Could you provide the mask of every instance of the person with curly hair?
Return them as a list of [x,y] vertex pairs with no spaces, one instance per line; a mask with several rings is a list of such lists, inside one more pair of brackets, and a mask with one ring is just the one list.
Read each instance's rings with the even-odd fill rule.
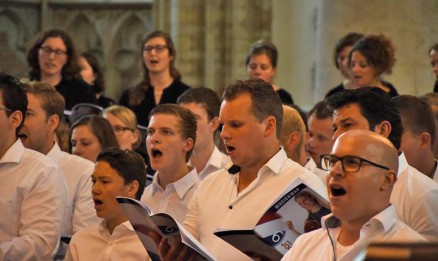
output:
[[370,87],[377,87],[383,90],[391,96],[391,97],[398,96],[398,92],[393,85],[383,80],[381,76],[385,73],[390,75],[396,60],[394,56],[395,52],[395,48],[390,39],[383,35],[369,35],[358,41],[353,47],[349,54],[348,60],[350,77],[352,82],[353,88]]

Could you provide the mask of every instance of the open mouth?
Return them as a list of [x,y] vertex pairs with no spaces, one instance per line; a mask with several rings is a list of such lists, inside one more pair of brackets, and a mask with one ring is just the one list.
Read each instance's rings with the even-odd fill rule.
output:
[[226,144],[226,149],[228,153],[229,153],[235,150],[235,147],[227,145]]
[[149,61],[151,62],[149,63],[153,64],[157,64],[158,62],[158,60],[153,59]]
[[346,194],[347,193],[345,189],[341,187],[333,186],[331,186],[330,189],[332,195],[336,197],[337,196],[341,196]]
[[103,202],[101,200],[97,199],[93,199],[95,206],[99,206],[103,204]]
[[161,151],[157,149],[151,149],[151,153],[153,158],[160,157],[163,155]]
[[23,138],[23,139],[27,138],[27,135],[23,133],[19,133],[18,136],[18,138]]

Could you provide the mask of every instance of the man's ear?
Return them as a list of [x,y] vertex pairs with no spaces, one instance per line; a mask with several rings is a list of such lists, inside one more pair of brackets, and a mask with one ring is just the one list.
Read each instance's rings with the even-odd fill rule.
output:
[[289,148],[294,149],[296,149],[299,145],[301,141],[301,136],[299,132],[295,131],[294,131],[290,133],[289,132],[286,142]]
[[139,182],[137,180],[133,180],[129,185],[128,192],[128,197],[132,198],[136,198],[136,194],[139,189]]
[[189,151],[194,147],[194,143],[192,138],[189,138],[185,139],[185,142],[183,148],[183,152],[187,153]]
[[10,116],[9,117],[9,128],[11,129],[15,129],[19,127],[23,120],[23,116],[21,112],[22,111],[16,111],[12,112]]
[[265,126],[265,130],[264,137],[267,137],[273,134],[276,135],[276,129],[277,125],[276,124],[276,120],[274,116],[269,116],[264,120]]
[[210,124],[210,128],[211,132],[215,132],[218,129],[219,125],[219,118],[220,117],[216,116],[210,121],[211,126]]
[[58,126],[60,122],[59,116],[55,114],[50,116],[49,115],[47,122],[48,120],[50,130],[54,132]]
[[388,138],[390,134],[392,129],[391,124],[387,121],[382,121],[381,123],[375,126],[374,131],[380,135],[385,137]]
[[427,149],[432,148],[432,146],[431,142],[432,142],[430,133],[426,132],[422,132],[419,137],[420,143],[420,147],[423,149]]
[[397,180],[397,172],[396,174],[394,170],[386,170],[383,175],[383,181],[380,190],[383,191],[390,189],[392,189],[392,188]]

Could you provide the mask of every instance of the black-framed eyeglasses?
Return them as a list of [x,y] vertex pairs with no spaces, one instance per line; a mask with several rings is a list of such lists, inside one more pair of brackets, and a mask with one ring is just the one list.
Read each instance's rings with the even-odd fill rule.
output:
[[123,135],[125,131],[129,130],[130,131],[135,131],[131,128],[117,125],[113,127],[113,128],[115,135]]
[[168,48],[167,47],[166,45],[148,45],[144,47],[143,50],[144,51],[148,53],[150,53],[155,49],[157,53],[161,53]]
[[46,46],[42,46],[41,48],[40,46],[40,49],[43,53],[47,55],[51,55],[53,52],[55,55],[56,56],[62,56],[67,54],[67,52],[59,49],[53,49],[51,48]]
[[356,156],[350,156],[338,157],[334,155],[326,154],[325,155],[321,155],[321,168],[328,171],[331,171],[332,169],[339,160],[341,161],[342,168],[344,172],[350,173],[354,173],[359,171],[363,163],[367,163],[367,164],[387,170],[389,170],[389,168]]

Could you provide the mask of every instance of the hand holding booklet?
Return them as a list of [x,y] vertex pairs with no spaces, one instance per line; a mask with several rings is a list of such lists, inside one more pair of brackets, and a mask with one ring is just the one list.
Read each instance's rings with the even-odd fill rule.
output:
[[302,234],[321,227],[321,217],[330,213],[328,201],[320,195],[300,178],[297,178],[288,186],[265,212],[256,225],[252,230],[245,229],[239,230],[218,230],[214,234],[252,258],[257,258],[263,260],[280,260],[282,257],[292,246],[297,237]]
[[185,229],[183,225],[179,223],[169,215],[165,213],[152,214],[149,208],[139,201],[131,198],[121,197],[116,197],[117,201],[122,207],[130,222],[147,251],[152,261],[159,261],[159,251],[154,241],[150,235],[155,233],[162,237],[168,237],[169,243],[172,244],[177,236],[181,238],[181,242],[190,247],[206,259],[213,261],[214,259],[196,238],[195,238]]

